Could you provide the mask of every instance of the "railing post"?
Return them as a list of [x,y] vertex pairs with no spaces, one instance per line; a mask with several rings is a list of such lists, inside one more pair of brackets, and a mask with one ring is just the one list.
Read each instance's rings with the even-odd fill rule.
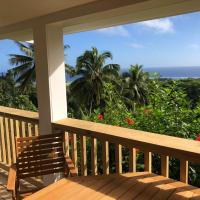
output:
[[98,174],[97,163],[97,139],[92,137],[91,140],[91,161],[92,175],[96,175]]
[[4,117],[2,117],[0,118],[1,122],[1,135],[2,149],[2,161],[5,163],[7,163],[6,151],[5,138],[5,129],[4,124],[3,120],[4,122]]
[[12,163],[15,163],[16,161],[16,152],[15,141],[15,137],[14,124],[14,120],[12,119],[10,119],[10,129],[11,139],[11,143],[12,157]]
[[136,172],[136,163],[137,165],[136,160],[137,156],[136,153],[136,149],[131,147],[129,149],[129,172]]
[[81,173],[83,176],[87,176],[87,158],[86,143],[86,136],[80,136],[81,150]]
[[116,169],[116,173],[120,174],[121,172],[122,174],[122,146],[119,144],[115,144],[115,159]]
[[10,136],[9,123],[9,119],[6,117],[4,117],[4,126],[6,135],[5,139],[6,137],[6,145],[7,149],[6,147],[7,151],[7,164],[10,165],[11,165],[11,151],[10,147],[11,149]]
[[72,160],[74,164],[75,168],[77,171],[78,173],[78,169],[77,156],[77,139],[76,134],[72,134]]
[[34,127],[35,136],[38,136],[39,134],[39,128],[38,124],[35,124]]
[[33,127],[32,123],[27,123],[28,129],[28,135],[29,137],[33,136],[32,129],[32,125]]
[[21,121],[21,129],[22,137],[26,137],[26,133],[25,122],[23,121]]
[[102,141],[102,152],[103,166],[103,174],[108,175],[109,173],[109,145],[108,141]]
[[188,161],[184,159],[180,159],[180,181],[185,183],[188,184]]
[[20,123],[19,120],[15,120],[14,125],[15,131],[16,133],[16,137],[20,137],[20,133],[19,124]]
[[152,171],[152,153],[148,151],[145,151],[144,154],[144,161],[145,171],[148,171],[150,174]]
[[65,144],[65,146],[66,156],[69,157],[69,133],[68,132],[64,132]]
[[169,156],[161,155],[161,174],[166,177],[168,178],[169,176]]

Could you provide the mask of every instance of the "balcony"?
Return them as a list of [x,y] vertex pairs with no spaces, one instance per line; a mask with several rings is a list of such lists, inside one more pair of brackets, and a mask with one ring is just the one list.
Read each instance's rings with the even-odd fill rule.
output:
[[[199,163],[200,149],[200,142],[189,140],[151,133],[129,129],[68,118],[51,124],[53,133],[65,134],[65,154],[71,157],[80,175],[76,179],[70,178],[74,183],[83,177],[89,178],[82,184],[90,190],[97,191],[103,196],[115,198],[121,195],[127,187],[118,187],[121,183],[123,186],[131,184],[130,179],[134,182],[134,186],[131,191],[134,197],[147,199],[151,197],[153,199],[168,199],[185,199],[189,198],[200,199],[200,190],[192,186],[188,185],[188,163]],[[38,113],[15,109],[4,107],[0,107],[0,155],[1,183],[0,198],[5,199],[11,199],[5,188],[7,173],[10,165],[16,162],[15,141],[15,137],[38,136]],[[171,156],[180,160],[180,181],[169,179],[169,159]],[[112,188],[110,193],[97,188],[96,184],[101,180],[102,184],[108,182],[108,177],[113,177],[115,184]],[[39,187],[43,184],[42,179],[27,178],[22,182],[23,188],[29,188],[35,186]],[[156,174],[152,173],[153,162],[152,157],[153,154],[159,154],[161,161],[161,174]],[[144,151],[144,172],[138,172],[136,167],[137,165],[137,154]],[[123,148],[128,149],[128,159],[129,164],[128,171],[123,170]],[[110,145],[114,145],[114,170],[111,170],[110,161],[112,155],[110,152]],[[93,180],[95,185],[89,185],[90,178],[95,176],[97,180]],[[100,143],[101,149],[98,149]],[[149,195],[148,198],[143,195]],[[100,154],[102,157],[98,158]]]
[[[0,200],[12,199],[5,187],[9,167],[16,162],[15,137],[37,136],[56,133],[65,135],[65,154],[71,157],[79,175],[76,179],[71,178],[67,179],[69,185],[73,185],[74,189],[68,186],[62,191],[62,195],[71,194],[70,198],[83,199],[89,196],[95,200],[98,192],[99,198],[114,199],[121,197],[129,199],[200,199],[200,190],[187,184],[189,179],[188,169],[191,163],[198,163],[200,156],[200,146],[199,142],[123,128],[67,118],[67,108],[65,66],[65,61],[63,43],[63,35],[72,33],[123,24],[130,23],[193,12],[200,10],[200,0],[165,0],[161,1],[155,0],[79,0],[75,1],[70,0],[51,1],[53,0],[40,1],[31,0],[25,1],[12,2],[7,1],[1,2],[0,11],[0,39],[12,39],[21,41],[34,40],[34,54],[38,107],[38,113],[31,112],[4,107],[0,107]],[[169,179],[169,158],[177,158],[180,162],[180,181]],[[44,183],[43,179],[26,178],[22,182],[22,188],[42,187]],[[155,163],[160,165],[159,174],[152,174]],[[139,164],[137,158],[140,153],[144,160]],[[84,190],[84,197],[78,194],[80,190]],[[153,159],[156,154],[159,159],[159,163]],[[113,180],[108,187],[109,176]],[[54,199],[59,199],[56,195],[61,193],[54,193]],[[130,180],[134,181],[134,185],[128,184]],[[140,173],[137,166],[141,164]],[[126,152],[126,159],[124,159],[124,152]],[[59,181],[55,187],[59,187]],[[88,183],[92,180],[93,184]],[[49,193],[51,199],[52,193]]]

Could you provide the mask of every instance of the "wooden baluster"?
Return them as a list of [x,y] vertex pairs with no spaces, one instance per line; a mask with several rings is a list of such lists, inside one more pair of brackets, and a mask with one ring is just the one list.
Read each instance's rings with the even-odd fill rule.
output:
[[188,161],[184,159],[180,159],[180,181],[185,183],[188,184]]
[[137,160],[136,149],[131,147],[130,147],[129,150],[129,172],[136,172],[136,158]]
[[87,176],[87,158],[86,143],[86,136],[80,136],[81,151],[81,173],[83,176]]
[[35,136],[39,136],[39,129],[38,124],[35,124],[34,127],[34,134]]
[[98,174],[97,161],[97,139],[95,138],[91,138],[91,163],[92,175],[96,175]]
[[6,141],[6,149],[7,157],[6,155],[7,159],[7,164],[10,165],[11,165],[11,151],[10,147],[11,149],[10,136],[9,124],[9,120],[6,116],[4,119],[5,136],[7,137],[5,137]]
[[166,177],[168,178],[169,176],[169,156],[161,155],[161,174]]
[[25,123],[25,133],[26,137],[29,137],[29,128],[28,124],[30,123],[26,122]]
[[5,164],[7,159],[6,156],[6,151],[5,136],[5,132],[4,125],[3,120],[4,122],[4,117],[0,117],[0,121],[1,127],[0,125],[1,131],[1,142],[2,148],[1,146],[2,150],[2,160]]
[[109,145],[108,141],[102,141],[102,152],[103,166],[103,174],[108,175],[109,173]]
[[33,127],[32,123],[27,123],[28,133],[28,137],[29,137],[33,136],[32,129],[32,125]]
[[116,169],[116,173],[121,174],[122,172],[122,146],[119,144],[115,144],[115,159]]
[[77,171],[78,173],[78,169],[77,154],[77,138],[76,134],[72,134],[72,160]]
[[12,163],[15,163],[16,161],[16,154],[15,139],[15,134],[14,127],[14,123],[13,119],[10,119],[10,129],[11,139],[11,143],[12,157]]
[[[2,152],[2,141],[1,140],[2,140],[1,136],[1,132],[0,134],[0,161],[1,163],[3,161]],[[1,127],[1,123],[0,125]]]
[[145,151],[144,154],[144,161],[145,171],[149,172],[150,174],[152,171],[152,153],[148,151]]
[[21,135],[22,137],[26,137],[26,126],[24,125],[26,125],[24,121],[21,121]]
[[35,125],[36,124],[32,123],[31,124],[30,130],[31,128],[30,132],[32,136],[36,136],[35,129]]
[[67,157],[69,157],[69,136],[68,132],[65,132],[65,152]]
[[17,120],[14,121],[14,126],[16,134],[16,137],[19,138],[20,136],[20,122]]

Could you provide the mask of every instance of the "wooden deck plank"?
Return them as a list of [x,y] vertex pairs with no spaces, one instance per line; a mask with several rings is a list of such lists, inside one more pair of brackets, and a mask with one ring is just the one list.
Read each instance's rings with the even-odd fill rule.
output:
[[[121,196],[119,195],[124,191],[119,191],[119,187],[121,189],[123,186],[124,190],[127,190],[126,185],[129,184],[129,187],[127,186],[129,188],[131,186],[138,175],[143,176],[145,177],[149,175],[149,173],[143,172],[139,173],[129,173],[125,174],[118,176],[120,175],[115,175],[116,181],[114,185],[116,185],[117,186],[113,188],[113,183],[111,183],[108,185],[106,185],[100,189],[96,192],[90,195],[87,199],[88,200],[93,200],[93,199],[97,200],[105,197],[105,193],[107,198],[110,196],[107,194],[111,193],[116,196]],[[120,184],[119,177],[120,177],[126,181],[122,183],[124,184]],[[116,183],[117,181],[117,185]],[[119,192],[120,194],[118,194]]]
[[127,191],[131,188],[129,187],[132,187],[137,184],[137,180],[136,177],[129,177],[131,178],[127,179],[122,183],[124,184],[120,184],[120,182],[117,187],[113,187],[115,188],[109,192],[104,198],[101,198],[101,200],[113,199],[117,199],[124,194],[128,192]]
[[200,200],[200,189],[194,187],[177,181],[172,180],[166,177],[160,176],[146,172],[136,172],[134,173],[96,176],[78,177],[72,177],[61,180],[53,184],[29,197],[25,199],[28,200],[81,200],[85,199],[90,200],[106,200],[121,199],[148,200],[152,199],[155,200],[178,200],[187,199]]
[[159,188],[155,186],[157,186],[161,184],[165,184],[170,182],[173,181],[165,177],[161,176],[155,176],[157,177],[153,177],[153,178],[155,182],[151,183],[150,184],[140,195],[135,198],[135,200],[149,200],[153,198],[159,190]]
[[[108,187],[111,183],[116,181],[116,178],[112,177],[108,178],[110,179],[102,180],[104,179],[100,180],[95,179],[94,183],[90,186],[92,187],[86,187],[76,195],[71,195],[70,199],[69,197],[68,199],[72,200],[81,199],[88,199],[93,193],[94,195],[95,190],[97,193],[101,188]],[[103,195],[105,195],[104,193]]]
[[148,177],[146,178],[137,179],[137,183],[126,192],[128,193],[126,193],[122,196],[118,199],[124,200],[133,199],[134,199],[138,197],[150,184],[155,182],[156,180],[153,179],[153,177]]
[[168,199],[175,190],[175,187],[171,186],[173,185],[167,184],[162,184],[155,187],[159,189],[159,191],[154,195],[153,199],[155,200]]
[[[193,186],[187,185],[181,182],[175,182],[170,184],[176,187],[175,191],[171,194],[171,195],[169,199],[170,200],[181,200],[190,199],[194,196],[194,192],[191,191],[195,188]],[[200,200],[200,195],[199,198]]]
[[73,198],[71,199],[79,199],[83,198],[91,199],[95,199],[95,200],[103,198],[101,197],[106,197],[107,199],[107,194],[114,189],[119,185],[122,185],[127,180],[121,177],[112,177],[110,180],[105,182],[105,180],[102,181],[105,183],[100,186],[98,182],[95,187],[88,188],[83,192],[85,193],[81,193]]

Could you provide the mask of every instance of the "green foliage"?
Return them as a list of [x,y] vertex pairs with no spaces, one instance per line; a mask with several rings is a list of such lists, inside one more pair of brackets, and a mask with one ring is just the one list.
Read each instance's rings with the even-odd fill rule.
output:
[[143,105],[147,103],[148,87],[149,74],[143,71],[142,66],[140,65],[131,65],[129,69],[129,72],[126,72],[122,74],[122,95],[127,106],[133,110],[134,112],[136,104]]
[[[104,123],[112,125],[127,127],[130,127],[134,124],[129,125],[127,121],[132,118],[131,114],[128,110],[126,106],[122,100],[122,98],[117,92],[115,87],[110,83],[104,83],[103,92],[103,97],[105,102],[105,106],[101,109],[100,108],[96,110],[89,116],[84,116],[83,118],[87,120],[92,120],[92,121]],[[102,115],[103,117],[101,118],[98,116]]]
[[112,55],[110,52],[106,51],[100,54],[96,48],[92,48],[92,50],[88,50],[83,53],[83,55],[79,56],[77,59],[76,68],[75,66],[75,71],[71,69],[68,66],[68,71],[69,71],[73,72],[71,74],[76,77],[74,81],[71,83],[69,88],[73,97],[72,101],[73,100],[75,104],[78,104],[80,108],[85,110],[90,113],[91,113],[93,109],[99,106],[100,106],[102,98],[103,84],[104,82],[113,81],[113,83],[115,79],[119,74],[119,65],[117,64],[105,64],[107,60],[108,59],[112,59]]
[[190,100],[191,101],[190,106],[193,108],[199,103],[200,99],[200,80],[198,79],[187,79],[183,80],[177,81],[178,83],[178,87],[184,91],[187,95],[187,96]]
[[28,91],[29,89],[35,81],[36,77],[35,70],[34,51],[34,45],[30,43],[26,43],[15,41],[22,53],[23,54],[9,54],[10,58],[9,60],[11,65],[15,67],[10,70],[10,71],[14,76],[16,80],[16,81],[19,85],[19,87],[24,93],[24,91]]
[[10,74],[5,75],[7,76],[1,76],[0,79],[0,105],[4,106],[17,108],[27,110],[36,111],[37,109],[32,100],[35,98],[34,94],[31,89],[29,92],[30,93],[23,93],[15,86],[15,82]]
[[[152,132],[190,139],[195,139],[200,131],[200,106],[197,105],[194,109],[191,109],[190,102],[187,98],[186,93],[177,86],[178,82],[174,81],[169,84],[164,83],[156,79],[154,79],[149,82],[149,90],[148,105],[140,106],[139,105],[135,108],[135,112],[131,112],[126,105],[116,89],[111,83],[107,84],[104,84],[104,90],[103,95],[105,102],[105,104],[103,108],[95,110],[91,115],[84,116],[84,119],[102,123],[108,124]],[[200,178],[199,173],[200,167],[191,163],[189,170],[190,175],[190,183],[199,187],[200,183],[199,180]],[[179,178],[180,163],[176,158],[170,158],[170,169],[170,177],[178,180]],[[154,153],[153,158],[153,171],[156,173],[160,173],[160,156]],[[144,157],[143,153],[139,153],[137,159],[137,170],[140,171],[144,169]],[[128,172],[128,149],[123,150],[124,156],[123,170]],[[112,158],[110,162],[111,167],[111,171],[115,171],[114,162]],[[110,152],[113,156],[114,154],[113,146],[110,146]]]
[[16,97],[14,97],[13,102],[13,107],[25,110],[36,111],[37,111],[37,110],[35,106],[30,100],[28,95],[19,95]]
[[194,109],[190,109],[190,103],[187,99],[185,93],[177,87],[177,83],[175,82],[172,84],[165,86],[159,81],[153,80],[150,83],[152,88],[151,93],[149,97],[149,105],[147,106],[138,108],[134,115],[136,119],[136,124],[135,128],[142,130],[163,134],[180,137],[187,138],[195,138],[197,133],[200,131],[199,120],[200,120],[198,115],[199,111],[199,106]]

